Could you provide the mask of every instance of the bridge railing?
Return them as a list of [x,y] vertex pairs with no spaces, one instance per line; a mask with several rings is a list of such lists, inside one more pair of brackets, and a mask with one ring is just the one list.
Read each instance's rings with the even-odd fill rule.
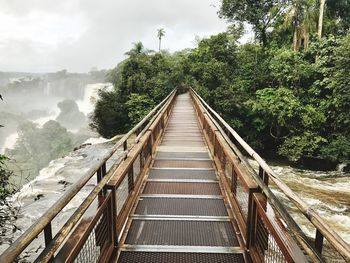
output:
[[[108,261],[118,243],[118,234],[121,230],[131,207],[131,200],[140,184],[141,180],[137,178],[142,176],[150,161],[156,142],[164,128],[176,95],[176,88],[142,120],[131,130],[115,143],[115,145],[74,184],[59,198],[57,202],[53,205],[0,256],[0,262],[12,262],[19,259],[37,237],[43,238],[44,248],[39,255],[35,255],[35,262],[51,262],[55,259],[61,262],[96,262],[102,260]],[[97,179],[97,184],[61,228],[54,234],[52,224],[59,214],[71,204],[70,203],[93,178]],[[112,166],[108,167],[107,162],[114,162]],[[109,161],[117,156],[118,160]],[[117,140],[115,136],[111,141]]]
[[[337,235],[323,220],[318,214],[301,199],[282,181],[278,177],[259,155],[197,94],[194,90],[190,89],[191,96],[211,152],[214,157],[215,163],[222,177],[222,181],[227,193],[227,197],[232,208],[238,212],[237,221],[245,245],[256,262],[307,262],[303,252],[314,262],[323,262],[322,253],[323,236],[347,262],[350,262],[350,249],[348,244]],[[316,235],[314,243],[304,233],[280,201],[273,193],[269,186],[269,181],[273,182],[295,205],[301,214],[305,215],[308,220],[316,227]],[[254,159],[259,164],[259,172],[255,171],[246,160],[247,155]],[[245,156],[240,152],[244,150]],[[303,253],[298,247],[302,247]]]

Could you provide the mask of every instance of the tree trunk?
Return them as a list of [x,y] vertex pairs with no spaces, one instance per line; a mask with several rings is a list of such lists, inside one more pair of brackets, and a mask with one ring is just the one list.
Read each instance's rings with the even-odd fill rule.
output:
[[327,0],[320,0],[319,14],[318,29],[318,37],[321,38],[322,36],[323,23],[324,9],[326,1]]
[[298,36],[297,27],[294,27],[293,38],[293,51],[297,51],[299,50],[298,43]]
[[161,36],[159,39],[159,53],[161,50]]
[[308,30],[306,29],[305,28],[303,32],[304,44],[304,50],[307,50],[309,46],[309,40],[310,36],[308,35],[310,35]]
[[260,30],[261,34],[261,41],[263,48],[267,47],[268,42],[267,37],[266,29],[264,28],[263,28]]

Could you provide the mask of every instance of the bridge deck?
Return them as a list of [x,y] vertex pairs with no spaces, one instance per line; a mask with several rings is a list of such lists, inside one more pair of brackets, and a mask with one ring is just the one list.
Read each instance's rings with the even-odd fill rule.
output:
[[178,95],[167,127],[160,145],[158,147],[154,161],[141,194],[138,198],[137,204],[130,218],[129,226],[125,232],[122,239],[121,253],[117,262],[131,263],[136,262],[150,262],[154,263],[163,262],[219,262],[224,263],[245,262],[243,250],[238,239],[232,218],[227,207],[207,146],[197,120],[196,115],[189,94]]

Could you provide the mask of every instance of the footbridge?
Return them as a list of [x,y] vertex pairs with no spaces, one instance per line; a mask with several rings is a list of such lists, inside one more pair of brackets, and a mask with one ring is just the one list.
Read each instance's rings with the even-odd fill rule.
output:
[[[157,263],[198,262],[202,263],[269,262],[325,262],[325,253],[350,263],[350,247],[324,221],[318,214],[284,184],[256,152],[191,88],[179,88],[172,92],[137,125],[115,144],[108,154],[95,165],[76,183],[33,225],[1,255],[0,262],[20,261],[35,242],[42,242],[41,247],[31,256],[30,261],[41,262],[110,262],[131,263],[146,262]],[[57,217],[92,179],[96,182],[91,192],[75,210],[67,221],[56,223]],[[304,214],[307,222],[314,227],[314,236],[306,235],[303,228],[295,221],[287,207],[274,194],[275,190],[288,197],[296,213]],[[250,162],[255,162],[258,169],[253,169]]]

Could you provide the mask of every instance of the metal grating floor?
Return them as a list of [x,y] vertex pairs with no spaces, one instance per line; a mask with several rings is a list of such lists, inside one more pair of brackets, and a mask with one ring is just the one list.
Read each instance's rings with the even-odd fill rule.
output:
[[213,168],[212,161],[200,160],[180,160],[174,159],[172,160],[156,160],[155,159],[153,167],[168,168]]
[[160,220],[138,220],[133,220],[127,237],[125,243],[132,245],[157,245],[190,246],[215,246],[226,247],[237,246],[239,245],[234,231],[230,222],[204,221],[182,221]]
[[169,179],[186,180],[190,179],[195,180],[216,180],[215,170],[190,170],[174,169],[168,168],[170,169],[152,169],[150,170],[149,179]]
[[208,153],[206,152],[159,152],[159,150],[156,154],[156,159],[160,158],[175,158],[184,159],[188,158],[199,159],[209,159],[210,157]]
[[218,183],[188,183],[166,182],[148,182],[144,189],[144,194],[170,194],[193,195],[221,195],[221,191]]
[[[228,213],[210,155],[199,124],[189,94],[184,94],[177,97],[167,126],[148,177],[134,212],[130,217],[131,222],[123,237],[124,242],[121,246],[118,262],[129,263],[180,263],[184,262],[203,263],[228,263],[245,262],[241,248],[238,241],[236,233]],[[158,250],[161,245],[162,250]]]
[[136,209],[135,214],[140,215],[178,215],[201,216],[228,216],[228,214],[223,199],[202,199],[195,198],[191,199],[185,198],[151,198],[141,198],[138,204]]
[[206,253],[175,253],[167,252],[169,253],[159,252],[139,252],[123,251],[120,256],[119,262],[128,263],[137,263],[141,262],[156,263],[186,263],[184,262],[193,263],[243,263],[245,262],[242,254],[222,254],[214,253],[216,254]]

